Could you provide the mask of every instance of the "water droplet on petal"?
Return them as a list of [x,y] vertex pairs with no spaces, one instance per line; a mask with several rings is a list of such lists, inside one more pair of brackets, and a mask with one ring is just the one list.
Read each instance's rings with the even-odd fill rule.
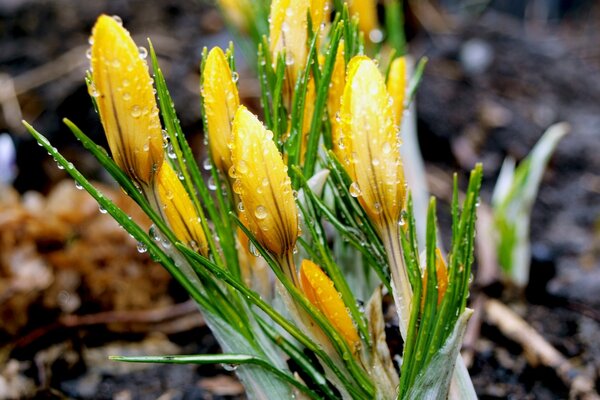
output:
[[123,22],[120,16],[116,15],[112,15],[112,18],[116,21],[118,25],[122,26]]
[[260,205],[256,207],[255,212],[255,217],[260,220],[262,220],[266,218],[268,214],[268,212],[265,206],[261,205]]
[[239,74],[238,73],[234,71],[233,73],[232,71],[232,80],[234,83],[238,82],[239,78]]
[[144,47],[143,46],[139,46],[138,49],[139,53],[139,57],[144,60],[145,59],[146,59],[148,54],[148,50]]
[[349,191],[352,197],[359,197],[362,193],[362,192],[357,182],[352,182],[352,183],[349,188]]
[[138,105],[133,105],[131,108],[131,116],[134,118],[138,118],[141,116],[142,112],[141,107]]

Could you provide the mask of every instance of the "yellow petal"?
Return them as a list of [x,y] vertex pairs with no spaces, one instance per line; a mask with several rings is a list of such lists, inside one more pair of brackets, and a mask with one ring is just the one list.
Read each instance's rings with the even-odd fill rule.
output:
[[261,244],[275,255],[281,256],[293,249],[298,235],[298,217],[290,179],[287,173],[287,169],[277,148],[272,139],[272,133],[266,130],[257,117],[247,110],[244,106],[240,106],[235,116],[233,124],[233,144],[232,149],[233,175],[236,179],[233,186],[234,191],[239,194],[243,207],[243,211],[250,222],[249,227],[254,235]]
[[140,58],[139,51],[129,34],[115,19],[102,14],[98,19],[93,29],[92,37],[91,60],[93,82],[92,95],[96,97],[97,106],[113,157],[118,165],[135,180],[140,183],[149,184],[164,160],[162,133],[155,97],[146,62]]
[[[446,292],[448,285],[448,276],[447,267],[442,254],[439,248],[436,248],[435,259],[437,286],[438,299],[436,303],[440,304]],[[424,289],[421,299],[421,310],[424,306],[427,293],[427,281],[428,277],[427,270],[425,270],[422,279],[422,285]]]
[[309,301],[314,305],[322,312],[345,339],[351,348],[355,348],[359,342],[358,334],[350,315],[342,299],[340,294],[335,288],[333,283],[329,277],[322,271],[320,267],[311,261],[304,259],[300,269],[300,280],[302,289]]
[[198,215],[188,194],[176,173],[169,163],[165,163],[158,173],[156,183],[157,195],[162,207],[162,213],[176,237],[181,241],[202,254],[206,255],[208,251],[207,241]]
[[275,62],[280,54],[285,53],[286,73],[286,78],[284,90],[284,96],[286,104],[290,104],[296,81],[301,71],[305,66],[308,54],[308,37],[307,28],[308,24],[307,15],[310,4],[309,0],[273,0],[271,4],[270,17],[270,28],[269,37],[270,49],[272,57]]
[[224,53],[220,48],[216,47],[209,52],[202,75],[204,104],[208,131],[208,139],[211,155],[216,166],[226,174],[231,166],[231,153],[228,145],[231,140],[231,125],[236,111],[239,105],[238,91]]
[[347,158],[343,141],[342,140],[341,129],[339,121],[340,119],[339,110],[340,112],[341,99],[345,84],[345,77],[346,73],[344,53],[344,42],[342,39],[338,46],[328,94],[327,104],[331,125],[333,147],[333,151],[341,162]]
[[363,208],[380,229],[397,224],[405,199],[405,184],[399,150],[399,142],[390,99],[382,76],[374,62],[365,56],[357,56],[352,59],[348,66],[348,72],[340,111],[343,143],[348,156],[344,164],[351,177],[355,180],[350,189],[351,194],[357,197]]
[[306,92],[305,104],[304,108],[302,130],[301,155],[301,161],[303,162],[305,153],[307,148],[309,134],[313,116],[314,111],[314,107],[316,99],[316,93],[314,79],[311,77],[308,82]]
[[391,64],[388,77],[387,85],[388,91],[393,101],[393,108],[396,126],[400,127],[401,125],[407,88],[407,78],[406,57],[397,57]]
[[366,39],[372,42],[380,42],[382,39],[382,34],[378,27],[377,12],[377,0],[349,0],[349,11],[351,16],[356,16],[359,18],[358,22],[359,28],[364,34]]

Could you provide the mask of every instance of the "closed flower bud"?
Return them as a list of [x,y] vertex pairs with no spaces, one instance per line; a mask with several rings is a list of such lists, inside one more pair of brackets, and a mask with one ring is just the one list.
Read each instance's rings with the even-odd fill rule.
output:
[[346,157],[342,140],[339,110],[340,112],[341,99],[344,90],[346,74],[344,51],[344,42],[342,39],[338,46],[331,79],[330,87],[328,91],[327,107],[331,123],[333,150],[340,161],[343,161]]
[[358,24],[359,28],[370,42],[378,43],[383,39],[382,34],[378,27],[377,12],[377,0],[349,0],[349,7],[350,15],[358,17]]
[[176,173],[169,163],[165,163],[158,173],[155,186],[158,200],[161,204],[161,212],[165,218],[174,234],[179,240],[202,254],[206,256],[208,252],[208,247],[206,237],[203,230],[200,219],[188,194]]
[[340,293],[336,290],[332,281],[321,269],[320,267],[311,261],[305,259],[302,262],[300,270],[300,279],[302,290],[309,301],[321,311],[344,338],[351,348],[356,348],[359,343],[359,336],[347,308],[341,298]]
[[[442,254],[439,248],[436,248],[435,259],[436,272],[438,299],[438,306],[441,302],[446,292],[448,285],[448,274],[447,267]],[[427,289],[427,270],[425,270],[422,279],[422,283],[424,290],[422,296],[421,307],[424,307]]]
[[392,61],[389,72],[387,86],[388,91],[393,101],[394,122],[397,127],[401,126],[407,91],[407,74],[406,57],[398,57]]
[[273,0],[271,4],[269,40],[271,53],[274,61],[281,54],[285,52],[285,61],[288,81],[286,85],[288,88],[293,90],[297,77],[305,65],[308,53],[307,15],[310,5],[310,0]]
[[243,106],[240,106],[234,118],[233,127],[232,157],[234,182],[233,189],[239,196],[241,200],[241,212],[245,213],[253,234],[262,245],[276,256],[282,256],[290,252],[295,245],[299,231],[297,210],[287,169],[277,148],[272,139],[272,133],[264,128],[261,122]]
[[95,98],[100,116],[114,160],[132,179],[142,184],[150,184],[163,162],[164,157],[162,142],[161,126],[151,80],[146,62],[141,58],[140,52],[127,31],[113,18],[103,15],[98,18],[92,33],[91,61],[93,82],[90,91]]
[[231,154],[228,145],[231,140],[231,125],[236,111],[239,106],[239,99],[237,87],[223,51],[215,46],[208,55],[202,74],[204,106],[206,117],[208,133],[208,139],[211,155],[216,166],[226,174],[231,166]]
[[286,69],[283,96],[286,106],[290,108],[296,82],[306,65],[309,47],[308,38],[308,13],[311,17],[312,31],[320,35],[324,33],[323,27],[328,19],[328,6],[325,0],[273,0],[271,4],[269,42],[272,57],[275,63],[281,54],[285,54]]
[[398,223],[405,199],[406,192],[402,164],[400,158],[398,132],[394,119],[390,96],[387,91],[384,80],[375,63],[365,56],[357,56],[349,62],[346,82],[340,110],[342,135],[345,157],[342,161],[354,181],[350,189],[351,194],[357,198],[366,212],[380,230]]

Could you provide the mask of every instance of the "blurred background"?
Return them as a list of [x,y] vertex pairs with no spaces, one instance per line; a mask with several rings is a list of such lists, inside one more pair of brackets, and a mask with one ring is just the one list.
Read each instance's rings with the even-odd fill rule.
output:
[[[0,0],[0,135],[0,177],[0,398],[196,399],[244,398],[242,388],[230,371],[217,367],[119,365],[106,361],[107,354],[153,354],[215,352],[219,349],[195,308],[161,268],[136,250],[136,244],[80,190],[27,133],[20,122],[25,119],[49,138],[60,151],[90,177],[98,181],[113,198],[134,216],[143,217],[74,139],[61,120],[68,117],[100,144],[106,143],[83,80],[89,61],[86,56],[91,28],[99,14],[119,15],[139,46],[151,37],[181,120],[199,160],[204,159],[199,94],[199,64],[203,47],[226,46],[233,40],[214,2],[195,0],[147,1],[139,0]],[[532,218],[532,272],[525,296],[512,306],[598,391],[600,364],[600,64],[600,2],[589,0],[410,0],[405,5],[410,54],[416,57],[430,58],[416,99],[419,137],[432,193],[443,197],[453,170],[463,176],[477,161],[483,161],[485,174],[482,202],[488,203],[505,155],[521,161],[551,123],[567,121],[572,131],[559,145],[543,180]],[[527,350],[484,316],[466,338],[465,353],[480,399],[568,398],[578,379],[564,379],[559,371],[528,357]],[[251,60],[238,48],[237,61],[241,98],[258,112],[258,85]],[[502,297],[502,284],[495,279],[478,281],[476,273],[472,296]],[[440,223],[447,226],[448,219],[442,213]]]

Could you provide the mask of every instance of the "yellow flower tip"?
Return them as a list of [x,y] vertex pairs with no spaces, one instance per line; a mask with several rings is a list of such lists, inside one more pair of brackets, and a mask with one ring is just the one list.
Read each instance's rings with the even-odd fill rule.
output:
[[377,0],[351,0],[349,3],[349,11],[351,16],[358,17],[358,26],[368,40],[373,43],[380,43],[383,39],[383,34],[379,28],[377,17]]
[[335,288],[333,283],[329,277],[322,271],[320,267],[311,261],[307,259],[303,260],[299,271],[301,287],[305,295],[311,303],[321,311],[344,338],[351,348],[357,348],[359,341],[359,337],[356,328],[339,292]]
[[208,252],[208,247],[206,238],[201,224],[200,219],[188,194],[176,173],[169,163],[165,163],[160,170],[157,176],[156,183],[156,190],[158,199],[162,207],[162,213],[176,237],[181,241],[196,251],[206,256]]
[[272,133],[265,128],[255,115],[248,111],[245,106],[240,106],[237,111],[233,123],[232,159],[233,165],[230,175],[235,178],[233,189],[240,197],[242,206],[242,211],[249,222],[249,228],[260,243],[271,252],[276,255],[281,256],[292,250],[295,245],[299,231],[297,210],[287,169],[277,148],[272,139]]
[[408,78],[407,77],[406,57],[399,57],[391,62],[388,78],[387,87],[393,102],[393,107],[396,126],[401,127],[402,119],[406,99],[407,85]]
[[92,84],[90,92],[96,99],[97,106],[113,157],[118,165],[138,183],[150,184],[164,160],[160,119],[147,64],[140,56],[140,52],[127,31],[114,18],[102,15],[98,19],[93,29],[91,50]]
[[231,166],[231,152],[228,145],[231,140],[231,127],[234,115],[239,105],[239,97],[237,87],[225,55],[220,48],[216,47],[209,52],[206,60],[202,77],[203,85],[202,91],[208,131],[208,139],[211,155],[217,168],[226,173]]
[[387,91],[383,77],[374,61],[364,56],[357,56],[350,61],[340,110],[341,126],[341,142],[343,146],[343,164],[354,181],[350,188],[350,193],[357,198],[369,216],[381,230],[398,224],[406,193],[402,164],[400,158],[398,132],[394,120],[390,97]]

